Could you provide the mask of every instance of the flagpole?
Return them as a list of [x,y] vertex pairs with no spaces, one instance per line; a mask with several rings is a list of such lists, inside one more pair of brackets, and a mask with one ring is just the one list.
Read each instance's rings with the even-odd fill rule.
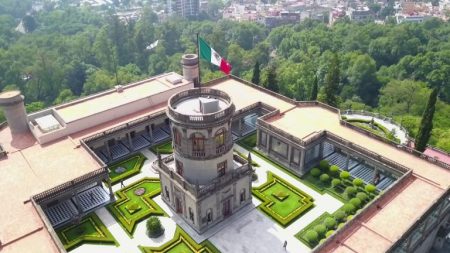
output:
[[200,64],[199,46],[199,33],[196,34],[197,42],[197,49],[198,65],[198,87],[201,87],[201,79]]

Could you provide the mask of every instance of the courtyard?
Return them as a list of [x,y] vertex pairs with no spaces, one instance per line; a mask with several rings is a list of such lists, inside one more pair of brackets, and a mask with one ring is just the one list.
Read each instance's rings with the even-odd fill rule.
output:
[[[78,242],[69,248],[70,252],[80,253],[87,252],[112,253],[127,252],[204,252],[309,252],[314,245],[310,244],[298,235],[302,231],[310,229],[310,224],[315,224],[317,219],[326,215],[330,216],[341,209],[349,201],[330,192],[322,190],[312,182],[308,182],[293,175],[266,158],[253,153],[252,159],[257,177],[252,183],[253,191],[253,206],[236,217],[216,225],[219,229],[215,229],[205,237],[200,236],[184,225],[178,224],[170,208],[161,200],[158,175],[152,168],[151,164],[158,156],[148,149],[141,151],[143,158],[142,167],[138,173],[124,179],[118,184],[112,185],[117,201],[97,211],[91,215],[98,218],[99,226],[105,229],[103,234],[108,235],[109,241],[99,242],[87,240],[82,233],[74,238]],[[165,230],[164,234],[157,238],[149,238],[146,233],[145,221],[151,216],[158,216]],[[234,144],[234,150],[247,157],[254,138],[252,134],[246,142],[245,148],[238,144]],[[69,225],[58,230],[76,229],[77,225]],[[162,148],[168,149],[168,145],[163,143]],[[282,247],[285,241],[287,245],[286,250]]]

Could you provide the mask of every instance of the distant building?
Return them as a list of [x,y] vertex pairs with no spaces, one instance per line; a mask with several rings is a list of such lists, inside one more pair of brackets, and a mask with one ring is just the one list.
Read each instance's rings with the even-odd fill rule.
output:
[[363,7],[359,7],[355,9],[351,8],[347,11],[347,15],[349,16],[350,20],[360,22],[374,20],[374,15],[373,13],[368,7],[364,6]]
[[169,14],[173,15],[177,15],[183,17],[196,17],[199,15],[200,5],[200,1],[198,0],[168,0],[167,5]]

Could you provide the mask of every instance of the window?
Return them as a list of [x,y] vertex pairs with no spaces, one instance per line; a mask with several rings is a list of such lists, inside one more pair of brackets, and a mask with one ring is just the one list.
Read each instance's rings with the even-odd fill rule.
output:
[[173,134],[174,144],[176,145],[180,145],[181,141],[181,133],[177,130],[179,129],[173,128]]
[[176,173],[180,175],[181,176],[183,176],[183,163],[177,160],[176,161]]
[[212,209],[208,209],[207,212],[207,222],[212,222],[213,220],[213,216]]
[[189,207],[189,215],[190,219],[194,224],[194,214],[191,207]]
[[245,189],[242,189],[240,193],[240,201],[241,203],[245,201],[246,196],[245,195]]
[[193,133],[191,137],[192,139],[193,151],[195,152],[199,152],[204,151],[204,136],[202,134],[198,133]]
[[166,197],[170,202],[170,197],[169,192],[167,186],[165,186],[165,193]]
[[215,135],[215,139],[216,147],[220,147],[220,146],[224,145],[225,139],[225,133],[224,129],[221,129],[217,131]]
[[227,165],[227,161],[226,161],[219,163],[217,166],[218,175],[219,177],[225,175]]

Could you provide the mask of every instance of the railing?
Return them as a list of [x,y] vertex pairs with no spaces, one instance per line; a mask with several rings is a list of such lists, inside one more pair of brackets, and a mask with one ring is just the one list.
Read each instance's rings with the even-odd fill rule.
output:
[[39,204],[41,202],[48,199],[52,199],[64,193],[68,190],[72,190],[75,187],[81,186],[82,184],[91,183],[97,181],[99,178],[104,179],[108,178],[108,170],[104,167],[86,174],[72,180],[64,183],[48,190],[33,196],[32,198]]
[[366,135],[383,142],[392,146],[398,149],[405,151],[414,155],[422,159],[432,163],[436,165],[445,169],[450,169],[450,164],[448,164],[435,158],[425,154],[407,146],[399,144],[381,136],[375,134],[364,129],[358,127],[345,121],[346,120],[340,120],[340,124]]
[[354,114],[359,115],[368,116],[379,119],[385,121],[387,121],[393,125],[397,126],[400,130],[406,133],[406,138],[409,139],[408,131],[400,124],[397,124],[392,118],[384,116],[378,113],[374,113],[367,111],[362,110],[358,111],[350,110],[346,110],[342,112],[341,113],[340,117],[347,115],[352,115]]
[[331,106],[327,104],[323,103],[319,101],[296,101],[296,105],[299,107],[303,107],[318,106],[335,113],[339,113],[340,111],[338,108]]
[[[430,208],[423,214],[417,220],[413,226],[412,226],[404,233],[402,235],[386,252],[395,252],[396,248],[401,248],[403,243],[407,240],[411,240],[411,237],[416,229],[420,229],[419,227],[424,225],[427,226],[427,221],[428,217],[439,208],[445,208],[445,201],[449,201],[447,200],[450,199],[450,188],[447,188],[446,192],[443,193],[439,198],[439,199],[434,202],[431,208]],[[406,249],[406,252],[413,252],[417,247],[419,243],[423,243],[419,241],[414,244],[410,244],[410,248]],[[433,225],[436,226],[443,220],[443,217],[437,217],[437,224]],[[445,218],[445,210],[443,210],[443,215]],[[431,231],[431,228],[425,227],[429,231]],[[440,207],[439,205],[444,205]]]
[[[231,118],[235,110],[235,107],[230,98],[225,92],[209,88],[195,88],[189,90],[183,91],[174,95],[169,99],[169,103],[167,111],[169,115],[173,120],[184,123],[191,123],[196,125],[201,124],[211,123],[215,123],[224,119]],[[201,96],[214,96],[226,101],[228,104],[227,108],[218,112],[206,114],[198,115],[191,115],[180,113],[174,110],[177,103],[188,98],[193,97],[198,97]]]
[[121,125],[111,128],[99,133],[90,136],[83,139],[83,141],[87,143],[98,139],[108,135],[114,134],[125,129],[127,129],[138,126],[139,125],[156,119],[160,117],[166,117],[165,111],[161,111],[161,112],[154,113],[150,115],[143,117],[137,119]]
[[166,164],[174,161],[173,154],[161,160],[161,166],[157,166],[158,164],[158,159],[152,164],[158,168],[173,179],[186,190],[187,190],[198,198],[203,197],[216,190],[228,185],[233,182],[237,181],[244,176],[251,172],[251,171],[246,160],[238,156],[234,155],[233,158],[236,161],[242,164],[242,166],[220,177],[218,177],[212,180],[212,183],[205,185],[195,185],[190,183],[167,166]]
[[388,166],[395,170],[397,170],[402,173],[406,173],[406,172],[410,171],[410,169],[394,161],[389,159],[363,147],[353,143],[328,131],[324,131],[326,132],[326,138],[333,141],[337,143],[343,144],[352,149],[355,151],[359,152],[364,155],[375,160]]

